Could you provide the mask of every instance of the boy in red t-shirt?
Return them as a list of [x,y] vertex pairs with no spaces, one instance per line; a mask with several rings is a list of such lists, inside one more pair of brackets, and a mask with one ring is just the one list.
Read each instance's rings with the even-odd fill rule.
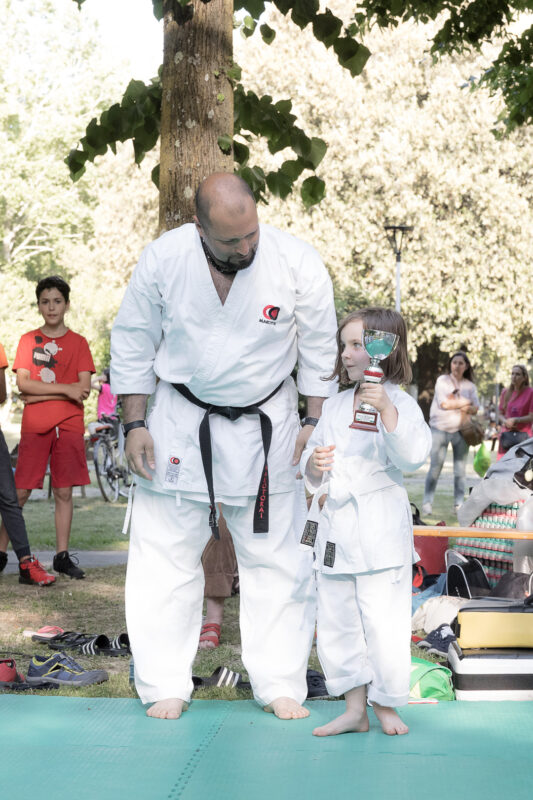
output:
[[[22,336],[18,346],[13,369],[17,374],[17,384],[25,405],[22,419],[21,436],[15,479],[19,504],[23,506],[34,488],[42,488],[47,465],[49,459],[55,505],[56,553],[53,562],[54,570],[74,578],[84,578],[84,573],[69,556],[68,549],[73,512],[72,487],[90,483],[85,454],[84,433],[83,402],[89,395],[91,374],[96,372],[86,339],[65,327],[64,316],[69,307],[70,287],[61,277],[53,276],[40,280],[36,288],[38,307],[45,325]],[[0,551],[3,539],[0,534]]]
[[[0,516],[2,520],[0,554],[0,573],[6,567],[8,559],[7,554],[7,546],[9,539],[19,562],[19,582],[25,584],[45,586],[55,583],[55,577],[49,574],[31,552],[22,511],[19,504],[13,476],[10,454],[3,434],[0,428]],[[8,364],[2,343],[0,343],[0,406],[6,399],[6,389],[5,370]]]

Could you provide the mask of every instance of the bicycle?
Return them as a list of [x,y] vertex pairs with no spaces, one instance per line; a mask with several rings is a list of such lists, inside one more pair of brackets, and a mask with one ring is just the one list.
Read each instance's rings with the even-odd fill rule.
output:
[[121,426],[117,417],[104,417],[97,422],[88,424],[93,446],[93,458],[98,485],[105,501],[113,503],[118,501],[119,497],[127,497],[133,480],[133,475],[125,458],[124,447],[125,441]]

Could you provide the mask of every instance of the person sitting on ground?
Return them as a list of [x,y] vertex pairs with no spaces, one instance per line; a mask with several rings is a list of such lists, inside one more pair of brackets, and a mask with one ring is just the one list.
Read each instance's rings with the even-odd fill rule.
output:
[[[18,501],[9,451],[3,434],[0,428],[0,515],[2,519],[2,524],[0,532],[0,573],[6,567],[8,559],[7,550],[9,540],[19,561],[19,583],[43,586],[51,585],[56,581],[55,577],[47,572],[39,561],[31,553],[26,527],[21,508]],[[4,403],[7,397],[5,371],[8,365],[4,348],[0,342],[0,404]]]
[[[409,730],[394,708],[408,703],[411,660],[410,654],[412,565],[418,558],[414,550],[411,511],[401,472],[416,470],[425,462],[431,447],[431,433],[416,402],[398,386],[412,381],[408,358],[406,325],[398,312],[377,307],[351,312],[340,324],[337,335],[338,353],[335,369],[330,378],[355,387],[325,401],[321,417],[305,448],[299,465],[308,489],[318,498],[326,494],[323,510],[313,522],[313,509],[300,542],[314,550],[317,577],[317,653],[326,677],[327,691],[333,696],[345,695],[346,711],[340,717],[312,731],[318,737],[350,732],[368,732],[367,697],[386,735],[405,734]],[[362,342],[364,328],[395,333],[400,339],[394,352],[383,361],[385,384],[364,382],[364,371],[371,363]],[[379,411],[377,431],[351,429],[354,412],[365,401]]]
[[13,369],[17,374],[17,384],[25,405],[22,419],[21,436],[15,479],[19,504],[22,508],[35,488],[42,488],[48,460],[55,503],[56,551],[53,561],[53,570],[77,579],[84,578],[84,573],[71,558],[68,551],[73,512],[72,487],[90,484],[85,454],[83,401],[89,396],[91,375],[95,370],[89,347],[85,338],[67,328],[63,319],[69,308],[70,287],[61,277],[52,276],[40,280],[36,287],[38,308],[44,320],[42,326],[23,335],[19,343]]

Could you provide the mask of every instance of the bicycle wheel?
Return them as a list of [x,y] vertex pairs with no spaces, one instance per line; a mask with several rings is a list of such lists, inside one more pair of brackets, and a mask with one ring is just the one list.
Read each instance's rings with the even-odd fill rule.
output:
[[133,481],[133,474],[126,460],[124,455],[118,468],[120,474],[119,483],[119,494],[123,497],[128,497],[130,488]]
[[119,495],[119,478],[115,463],[115,454],[114,449],[106,439],[101,439],[95,444],[93,457],[98,485],[104,499],[109,502],[116,502]]

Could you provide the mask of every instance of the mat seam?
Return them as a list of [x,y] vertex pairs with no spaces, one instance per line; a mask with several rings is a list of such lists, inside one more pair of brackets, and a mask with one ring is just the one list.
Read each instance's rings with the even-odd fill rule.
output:
[[212,724],[206,733],[198,746],[183,768],[181,773],[168,795],[168,800],[179,800],[182,796],[207,750],[220,731],[227,718],[233,713],[233,708],[225,708],[221,718]]

